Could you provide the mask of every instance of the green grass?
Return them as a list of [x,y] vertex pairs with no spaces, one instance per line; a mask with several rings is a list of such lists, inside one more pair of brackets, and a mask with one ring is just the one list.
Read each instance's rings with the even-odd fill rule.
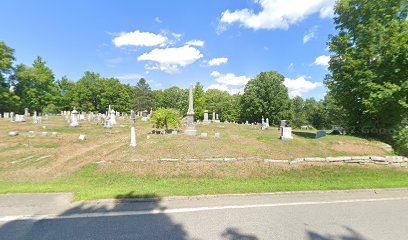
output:
[[140,176],[131,173],[111,172],[98,172],[96,164],[90,164],[75,174],[62,179],[39,182],[23,182],[0,180],[0,193],[64,192],[73,192],[76,200],[85,200],[107,198],[139,197],[187,195],[234,193],[246,193],[292,191],[309,190],[354,189],[408,187],[408,171],[401,169],[386,167],[382,168],[376,167],[352,166],[307,166],[300,168],[295,168],[264,178],[191,178],[187,177],[169,178],[160,178],[152,174]]
[[35,144],[33,145],[32,146],[32,147],[37,148],[57,148],[61,145],[57,144]]

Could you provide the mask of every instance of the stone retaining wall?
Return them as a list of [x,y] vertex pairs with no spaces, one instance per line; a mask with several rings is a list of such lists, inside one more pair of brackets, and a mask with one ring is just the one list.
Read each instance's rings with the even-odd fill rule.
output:
[[[346,164],[366,164],[385,165],[408,168],[408,158],[400,156],[384,156],[386,157],[378,156],[352,156],[350,157],[333,157],[321,158],[317,157],[313,158],[312,157],[304,158],[297,158],[293,160],[286,160],[264,159],[258,157],[236,158],[208,158],[200,159],[196,158],[192,159],[165,158],[155,160],[130,160],[127,162],[200,162],[226,162],[247,161],[249,160],[262,162],[266,164],[288,165],[309,164],[313,164],[317,163],[322,164],[341,163]],[[109,163],[115,163],[112,161],[98,161],[94,163],[100,164]]]
[[255,157],[249,158],[217,158],[195,159],[183,159],[163,158],[157,161],[172,162],[178,162],[182,161],[187,162],[201,161],[216,162],[228,162],[248,160],[255,160],[262,161],[267,164],[284,164],[291,165],[313,163],[328,163],[326,164],[335,163],[358,164],[367,164],[386,165],[390,165],[399,167],[403,167],[407,168],[408,162],[408,158],[400,156],[384,156],[386,157],[378,156],[342,156],[344,157],[310,158],[312,157],[304,158],[297,158],[293,160],[285,160],[263,159]]

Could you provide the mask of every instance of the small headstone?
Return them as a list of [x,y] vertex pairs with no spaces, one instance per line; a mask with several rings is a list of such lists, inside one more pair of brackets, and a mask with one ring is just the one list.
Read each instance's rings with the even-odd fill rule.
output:
[[84,134],[80,134],[79,139],[81,141],[87,140],[86,139],[86,135]]
[[32,138],[35,137],[35,132],[33,131],[29,131],[28,133],[28,137]]
[[204,110],[204,118],[203,123],[209,123],[208,114],[208,110]]
[[20,134],[16,131],[10,131],[8,134],[8,136],[16,136]]
[[172,135],[177,135],[178,133],[178,132],[174,130],[174,131],[171,132]]
[[48,132],[42,132],[42,136],[45,137],[49,136],[48,135]]
[[208,133],[204,132],[205,133],[201,133],[200,136],[202,138],[207,138],[208,137]]
[[52,132],[52,137],[57,137],[58,135],[58,133],[56,132]]
[[281,140],[289,140],[293,139],[292,134],[292,128],[290,127],[281,127],[281,137],[280,135]]
[[215,133],[215,137],[216,139],[220,139],[221,137],[220,133]]
[[15,117],[15,122],[20,123],[27,121],[25,119],[25,117],[26,116],[17,114]]
[[316,137],[316,139],[321,138],[326,136],[326,131],[322,130],[318,130],[316,133],[315,139]]
[[114,126],[112,126],[112,122],[110,118],[108,118],[105,120],[104,127],[105,128],[110,129]]

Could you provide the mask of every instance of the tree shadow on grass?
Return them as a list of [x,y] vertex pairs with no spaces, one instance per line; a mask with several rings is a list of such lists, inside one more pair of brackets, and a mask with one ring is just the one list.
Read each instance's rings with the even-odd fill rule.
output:
[[47,240],[56,239],[62,240],[75,239],[79,240],[84,239],[187,239],[187,234],[182,225],[173,222],[171,218],[164,213],[152,213],[152,210],[161,210],[165,209],[160,204],[160,199],[153,195],[148,195],[150,199],[123,199],[128,196],[136,197],[135,193],[131,192],[126,194],[118,195],[117,201],[113,200],[108,201],[100,200],[97,204],[86,202],[74,203],[73,207],[56,216],[49,216],[43,219],[33,218],[13,221],[0,225],[0,239],[43,239]]
[[294,131],[292,133],[297,136],[304,138],[313,139],[315,139],[316,135],[315,133],[308,132],[304,132]]

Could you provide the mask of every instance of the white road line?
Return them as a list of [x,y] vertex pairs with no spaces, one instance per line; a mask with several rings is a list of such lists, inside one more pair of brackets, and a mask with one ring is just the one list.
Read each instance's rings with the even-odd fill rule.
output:
[[28,216],[24,215],[14,216],[4,216],[0,217],[0,222],[7,222],[19,220],[32,220],[36,221],[41,220],[64,219],[87,218],[105,217],[124,216],[154,215],[161,214],[184,213],[192,212],[209,211],[217,210],[236,209],[264,208],[273,207],[291,206],[308,205],[317,205],[328,204],[347,203],[370,202],[389,201],[404,200],[408,200],[408,197],[397,197],[395,198],[388,198],[366,199],[337,200],[331,201],[300,202],[286,203],[259,204],[251,205],[231,205],[223,206],[201,207],[190,208],[168,209],[155,209],[151,210],[131,211],[107,212],[82,213],[66,215],[36,215]]

